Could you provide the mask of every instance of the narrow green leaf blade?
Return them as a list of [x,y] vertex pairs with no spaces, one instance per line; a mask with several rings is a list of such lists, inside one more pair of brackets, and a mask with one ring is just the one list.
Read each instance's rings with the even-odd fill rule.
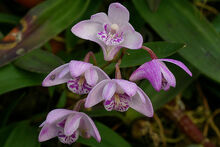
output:
[[96,125],[98,129],[102,139],[100,143],[99,143],[94,139],[93,138],[89,139],[79,138],[80,139],[76,142],[79,142],[83,144],[88,145],[92,147],[130,147],[130,144],[126,141],[120,136],[111,129],[106,126],[103,124],[99,122],[96,122]]
[[214,28],[201,14],[189,1],[185,0],[162,0],[160,6],[157,12],[152,13],[147,6],[145,0],[138,0],[140,1],[132,0],[135,6],[143,18],[147,22],[153,27],[162,38],[168,41],[181,42],[186,42],[187,47],[179,51],[180,55],[183,57],[197,68],[204,74],[213,79],[220,82],[220,47],[219,49],[220,39],[219,35]]
[[47,51],[41,50],[42,49],[37,49],[17,59],[14,63],[17,66],[28,71],[39,73],[48,73],[57,67],[65,63],[64,62],[64,61],[57,56]]
[[[144,43],[144,45],[150,48],[155,52],[159,59],[160,58],[164,58],[169,56],[175,53],[180,49],[185,47],[185,44],[181,43],[175,43],[160,41],[156,42],[152,42]],[[131,67],[135,66],[140,65],[150,60],[150,56],[149,56],[148,52],[142,49],[138,49],[140,50],[127,50],[127,53],[129,54],[125,54],[122,60],[120,67]]]
[[4,13],[0,13],[0,23],[16,24],[18,24],[18,23],[20,19],[20,18],[14,15]]

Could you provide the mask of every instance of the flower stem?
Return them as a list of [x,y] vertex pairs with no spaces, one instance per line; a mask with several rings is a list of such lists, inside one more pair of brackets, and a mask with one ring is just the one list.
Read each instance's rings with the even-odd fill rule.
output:
[[96,58],[93,52],[91,51],[87,53],[84,59],[84,62],[89,62],[90,58],[91,56],[94,62],[94,65],[98,65],[97,64]]
[[150,55],[152,59],[157,59],[157,57],[155,53],[149,48],[145,46],[142,46],[142,49],[146,50]]
[[122,78],[120,68],[119,66],[121,62],[121,59],[119,59],[115,66],[116,70],[115,71],[115,78],[117,79],[121,79]]
[[75,105],[73,110],[78,111],[79,111],[82,104],[86,102],[84,101],[87,99],[83,98],[85,99],[81,99],[78,101],[77,102]]

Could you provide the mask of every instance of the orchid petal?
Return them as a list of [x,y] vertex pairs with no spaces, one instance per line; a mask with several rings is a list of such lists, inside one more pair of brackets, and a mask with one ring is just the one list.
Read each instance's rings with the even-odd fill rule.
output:
[[96,14],[95,14],[91,16],[90,20],[95,21],[93,22],[98,22],[102,24],[111,24],[108,17],[105,13],[101,12]]
[[88,132],[90,137],[90,135],[92,136],[99,142],[101,141],[101,137],[99,133],[97,128],[96,127],[94,123],[90,117],[84,113],[80,113],[82,112],[79,113],[83,116],[80,122],[80,130],[85,130],[87,134]]
[[105,100],[107,100],[111,99],[114,94],[115,94],[116,88],[116,84],[112,81],[113,82],[108,82],[104,87],[103,91],[102,96]]
[[41,130],[38,138],[39,142],[42,142],[48,140],[57,136],[57,133],[58,131],[55,125],[45,124]]
[[98,33],[102,31],[103,31],[103,25],[101,23],[90,20],[86,20],[82,21],[73,26],[71,30],[73,34],[74,34],[79,37],[87,40],[93,41],[97,43],[101,46],[103,46],[104,43],[99,39],[98,40],[97,33]]
[[[176,85],[176,80],[173,74],[172,73],[166,66],[162,61],[160,64],[161,71],[164,78],[167,82],[168,84],[166,85],[169,85],[173,87],[177,86]],[[168,90],[170,88],[166,86],[165,88],[164,86],[164,90]]]
[[102,95],[104,86],[109,82],[112,80],[108,79],[105,79],[107,80],[104,80],[100,82],[91,90],[86,99],[85,106],[87,108],[89,108],[95,105],[105,99],[103,97]]
[[69,73],[69,65],[68,63],[63,65],[62,65],[58,67],[48,74],[46,78],[43,80],[42,85],[43,86],[47,87],[50,86],[56,85],[64,83],[66,83],[71,77]]
[[81,113],[75,113],[77,114],[70,115],[67,117],[64,128],[64,133],[66,136],[70,136],[71,135],[78,129],[80,122],[80,121],[82,117],[83,116],[79,114]]
[[120,87],[116,89],[120,89],[118,90],[123,89],[121,90],[127,94],[127,95],[131,97],[135,95],[137,90],[137,85],[134,83],[126,80],[118,79],[113,79],[119,86]]
[[114,23],[118,24],[127,23],[129,20],[129,12],[126,7],[125,7],[119,3],[113,3],[111,4],[110,5],[108,11],[108,15],[111,22]]
[[157,60],[155,58],[154,60],[147,62],[139,67],[136,71],[133,72],[129,79],[129,80],[134,81],[146,78],[147,79],[148,79],[154,88],[158,91],[161,89],[162,79],[161,71],[160,70],[160,66]]
[[138,89],[136,95],[132,97],[132,101],[130,105],[130,107],[143,114],[149,117],[152,117],[153,115],[153,110],[154,112],[152,104],[148,96],[143,92],[141,88],[138,87]]
[[175,64],[181,68],[187,73],[191,76],[192,76],[192,74],[190,70],[181,62],[173,59],[157,59],[160,61],[164,61],[169,62]]
[[124,41],[119,45],[130,49],[140,49],[143,43],[143,38],[141,34],[135,31],[131,24],[129,23],[127,24],[123,26],[122,26],[121,30],[122,28],[122,32],[126,33],[124,35]]
[[106,46],[106,45],[103,47],[102,48],[104,56],[104,60],[106,61],[110,61],[113,60],[114,57],[121,48],[120,46]]
[[98,79],[97,83],[98,83],[103,80],[107,79],[111,79],[109,77],[103,70],[96,66],[92,66],[94,67],[90,67],[95,70],[96,70],[96,71],[98,75]]
[[70,73],[73,77],[79,77],[81,75],[87,70],[94,65],[91,64],[86,62],[79,61],[73,60],[69,63],[69,67]]
[[63,109],[55,109],[51,111],[48,113],[48,114],[45,122],[49,124],[55,123],[56,122],[60,120],[68,115],[72,113],[74,113],[74,111]]
[[94,86],[96,85],[99,77],[98,78],[98,74],[97,71],[93,68],[88,69],[85,73],[85,77],[86,81],[89,85]]

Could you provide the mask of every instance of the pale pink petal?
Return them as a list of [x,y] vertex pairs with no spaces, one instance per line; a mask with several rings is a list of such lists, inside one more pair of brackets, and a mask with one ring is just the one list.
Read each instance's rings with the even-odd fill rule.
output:
[[111,81],[110,79],[105,79],[107,80],[104,80],[100,82],[91,90],[86,99],[85,106],[87,108],[89,108],[95,105],[105,99],[102,97],[102,95],[104,87],[107,83]]
[[84,113],[82,113],[80,112],[83,117],[82,118],[80,122],[80,129],[85,131],[87,131],[85,132],[89,134],[85,136],[92,136],[99,142],[101,141],[101,137],[98,131],[98,130],[95,125],[91,118]]
[[97,43],[101,46],[103,47],[104,43],[99,39],[98,40],[97,33],[98,33],[102,31],[103,31],[103,24],[101,24],[101,23],[90,20],[85,20],[83,21],[82,21],[73,26],[71,30],[72,32],[72,33],[81,38],[84,39],[96,42]]
[[56,122],[60,120],[68,115],[72,113],[74,114],[75,112],[71,110],[63,109],[55,109],[51,111],[48,113],[48,114],[45,122],[49,124],[51,124]]
[[116,88],[116,83],[112,81],[110,82],[109,82],[105,85],[103,90],[102,97],[106,100],[107,100],[111,99],[114,94],[115,94]]
[[111,24],[111,22],[110,22],[108,17],[105,13],[101,12],[96,14],[95,14],[91,16],[90,20],[95,21],[93,22],[98,22],[102,24]]
[[50,86],[56,85],[64,83],[66,83],[71,77],[69,73],[69,65],[68,63],[63,65],[62,65],[58,67],[48,74],[46,78],[43,80],[42,85],[43,86],[47,87]]
[[109,77],[103,70],[96,66],[92,66],[91,68],[95,70],[96,70],[96,71],[98,75],[98,79],[97,83],[98,83],[103,80],[107,79],[111,79]]
[[86,81],[89,85],[94,86],[97,84],[98,80],[99,76],[98,78],[98,74],[97,71],[93,68],[88,69],[85,73],[85,77]]
[[104,45],[102,48],[104,56],[104,60],[106,61],[110,61],[113,60],[114,57],[121,48],[120,46],[108,46]]
[[[167,82],[168,84],[169,85],[173,87],[177,86],[176,85],[176,80],[173,74],[172,75],[172,71],[171,73],[170,71],[162,61],[160,64],[161,71],[164,78]],[[166,86],[165,88],[164,86],[164,90],[168,90],[170,88]]]
[[76,112],[76,114],[69,115],[66,120],[64,128],[64,134],[67,136],[69,136],[73,134],[78,128],[80,124],[80,121],[82,117],[81,113]]
[[114,81],[120,86],[118,88],[123,90],[123,92],[124,92],[129,96],[131,97],[135,95],[137,90],[137,85],[134,83],[126,80],[120,79],[113,79],[113,81]]
[[173,59],[157,59],[160,61],[164,61],[169,62],[175,64],[180,67],[191,76],[192,76],[192,74],[190,70],[181,62]]
[[73,60],[69,63],[69,67],[70,73],[73,77],[79,77],[81,75],[87,70],[94,65],[91,64],[86,62]]
[[118,24],[127,23],[129,20],[129,12],[126,7],[125,7],[119,3],[114,3],[110,4],[108,11],[109,20],[113,23]]
[[132,97],[132,101],[130,105],[130,107],[141,113],[145,115],[145,116],[152,117],[154,112],[152,104],[148,96],[143,92],[141,88],[138,87],[138,89],[136,95]]
[[143,43],[143,39],[141,34],[135,31],[127,31],[126,33],[125,31],[124,40],[120,45],[120,46],[125,47],[131,49],[139,49],[141,48]]
[[129,80],[134,81],[144,79],[148,79],[154,88],[158,91],[161,89],[162,80],[162,76],[160,68],[159,61],[158,61],[154,59],[154,60],[147,62],[139,67],[137,70],[133,72],[129,79]]
[[39,142],[42,142],[48,140],[57,136],[58,131],[55,125],[54,124],[52,125],[46,123],[41,130],[38,138]]

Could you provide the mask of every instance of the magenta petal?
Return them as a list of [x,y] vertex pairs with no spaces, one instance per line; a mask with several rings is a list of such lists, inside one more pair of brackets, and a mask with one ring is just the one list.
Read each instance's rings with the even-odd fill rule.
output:
[[139,67],[136,71],[133,72],[129,79],[129,80],[134,81],[142,79],[148,79],[154,88],[158,91],[161,89],[162,79],[162,77],[159,63],[155,58],[154,60],[147,62]]
[[108,79],[105,79],[107,80],[104,80],[100,82],[91,90],[86,99],[85,106],[87,108],[89,108],[95,105],[105,99],[102,97],[103,89],[106,84],[112,80]]
[[92,136],[99,142],[101,141],[101,137],[98,131],[98,130],[95,125],[91,118],[84,113],[80,113],[82,112],[79,113],[83,116],[80,123],[80,130],[82,130],[87,131],[85,132],[90,134],[87,136]]
[[109,82],[105,85],[103,90],[102,97],[106,100],[107,100],[111,99],[113,95],[114,95],[116,90],[116,86],[115,82],[111,81],[112,82]]
[[45,124],[41,130],[38,138],[39,142],[42,142],[48,140],[57,136],[57,133],[58,131],[55,125]]
[[113,3],[111,4],[110,5],[108,11],[108,15],[111,22],[114,23],[118,24],[127,23],[129,20],[129,12],[126,7],[125,7],[119,3]]
[[93,68],[88,69],[85,73],[85,77],[86,81],[89,85],[94,86],[97,84],[98,80],[99,76],[98,78],[98,74],[97,71]]
[[119,85],[118,89],[120,90],[120,89],[124,92],[129,96],[131,97],[135,95],[137,90],[137,85],[134,83],[126,80],[118,79],[112,79]]
[[68,63],[63,65],[62,65],[58,67],[48,74],[46,78],[43,80],[42,85],[43,86],[47,87],[50,86],[56,85],[64,83],[66,83],[71,77],[69,73],[69,65]]
[[132,97],[132,101],[130,105],[130,107],[141,113],[145,115],[145,116],[152,117],[154,112],[152,104],[148,96],[138,87],[138,89],[136,95]]
[[111,24],[111,22],[110,22],[108,17],[105,13],[101,12],[96,14],[95,14],[91,16],[90,20],[95,21],[93,22],[98,22],[102,24]]
[[164,78],[167,82],[168,83],[166,88],[165,86],[164,89],[164,90],[168,90],[169,89],[169,85],[173,87],[177,86],[176,85],[176,80],[174,76],[166,66],[165,64],[161,62],[160,66],[162,74]]
[[69,136],[73,134],[78,128],[80,124],[80,119],[81,121],[82,115],[80,113],[76,113],[76,114],[69,115],[66,120],[64,128],[64,134],[67,136]]
[[87,70],[94,65],[91,64],[86,62],[73,60],[69,63],[69,67],[70,73],[73,77],[79,77],[81,75]]
[[73,113],[74,115],[75,111],[73,111],[65,109],[55,109],[51,111],[48,113],[48,114],[45,122],[49,124],[51,124],[56,122],[60,120],[68,115],[72,113]]
[[157,59],[160,61],[164,61],[169,62],[175,64],[180,67],[191,76],[192,76],[192,74],[190,70],[181,62],[173,59]]

